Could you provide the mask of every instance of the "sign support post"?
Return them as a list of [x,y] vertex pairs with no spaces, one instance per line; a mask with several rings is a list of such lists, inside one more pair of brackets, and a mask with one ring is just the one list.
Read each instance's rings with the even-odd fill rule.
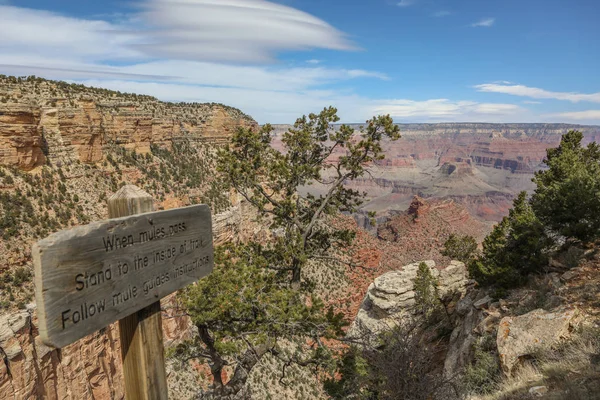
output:
[[124,376],[125,395],[127,400],[166,400],[168,396],[165,367],[160,299],[195,282],[211,273],[214,263],[211,210],[207,205],[196,205],[163,211],[153,211],[153,199],[149,194],[135,186],[131,185],[122,188],[108,199],[109,220],[95,222],[54,233],[32,245],[32,252],[39,335],[43,343],[54,348],[62,348],[117,321],[119,325]]
[[[124,378],[124,387],[127,400],[166,400],[168,396],[165,367],[160,299],[152,304],[120,320],[119,325]],[[108,199],[108,208],[109,218],[116,218],[145,213],[154,211],[152,195],[134,186],[129,185],[123,187]]]

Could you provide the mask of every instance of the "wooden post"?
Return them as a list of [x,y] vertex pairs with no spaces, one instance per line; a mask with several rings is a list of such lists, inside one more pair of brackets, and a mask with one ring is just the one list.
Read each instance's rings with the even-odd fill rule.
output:
[[[119,320],[119,325],[123,366],[125,395],[127,400],[166,400],[168,396],[165,367],[160,300],[139,311]],[[108,199],[109,218],[117,218],[154,211],[152,195],[133,185],[126,185]]]

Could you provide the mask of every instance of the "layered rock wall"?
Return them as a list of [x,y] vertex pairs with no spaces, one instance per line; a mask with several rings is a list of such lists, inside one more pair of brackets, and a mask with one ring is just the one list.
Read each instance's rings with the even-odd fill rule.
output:
[[152,144],[167,145],[174,139],[183,137],[215,143],[226,143],[237,127],[257,127],[256,122],[236,109],[218,104],[181,104],[163,103],[152,97],[132,95],[44,80],[29,80],[15,82],[5,77],[0,77],[0,165],[12,166],[28,170],[44,164],[48,158],[55,163],[67,163],[79,161],[85,163],[98,163],[106,157],[108,145],[117,144],[143,154],[148,152]]

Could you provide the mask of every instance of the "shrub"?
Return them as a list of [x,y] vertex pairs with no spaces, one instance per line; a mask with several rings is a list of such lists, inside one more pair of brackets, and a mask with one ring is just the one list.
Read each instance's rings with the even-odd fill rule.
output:
[[515,200],[508,216],[503,219],[483,241],[483,251],[481,256],[471,261],[468,266],[470,275],[482,285],[495,285],[508,288],[517,286],[523,283],[526,276],[532,273],[540,272],[548,264],[548,254],[553,242],[546,234],[543,224],[538,220],[529,203],[525,192],[521,192]]
[[475,257],[477,249],[477,243],[474,237],[468,235],[462,236],[451,234],[444,244],[444,248],[441,252],[441,254],[454,260],[458,260],[467,263]]
[[467,393],[488,394],[496,389],[500,376],[500,368],[498,355],[496,349],[495,338],[489,334],[478,339],[474,345],[474,354],[473,363],[467,366],[463,379],[463,385]]
[[531,202],[534,211],[541,221],[548,227],[559,234],[571,239],[583,241],[590,241],[600,237],[600,145],[592,141],[586,148],[581,146],[583,134],[577,131],[569,131],[561,140],[559,147],[547,150],[547,157],[544,161],[548,169],[537,172],[534,179],[537,186]]
[[330,379],[326,381],[324,387],[327,393],[334,399],[401,399],[406,400],[451,399],[458,397],[450,379],[445,379],[439,370],[438,349],[434,344],[424,341],[423,331],[418,328],[422,325],[422,318],[408,321],[388,332],[380,334],[376,345],[363,345],[349,348],[344,355],[337,371],[340,380]]
[[416,278],[414,279],[415,303],[416,308],[420,313],[428,315],[441,305],[438,293],[438,282],[432,274],[430,269],[425,262],[421,262],[419,265]]

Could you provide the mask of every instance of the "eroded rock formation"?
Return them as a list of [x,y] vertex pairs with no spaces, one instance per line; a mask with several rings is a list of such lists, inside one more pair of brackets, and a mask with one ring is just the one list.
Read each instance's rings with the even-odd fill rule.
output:
[[557,310],[553,312],[549,312],[542,309],[537,309],[523,315],[514,317],[504,317],[500,322],[497,334],[497,344],[501,365],[504,373],[509,375],[522,360],[540,350],[546,349],[569,336],[576,322],[577,313],[575,309]]
[[[532,191],[534,186],[531,180],[534,172],[542,168],[542,162],[546,155],[546,149],[557,146],[562,135],[572,129],[578,129],[585,134],[584,144],[600,140],[600,127],[559,124],[482,124],[443,123],[439,124],[399,124],[402,136],[401,140],[384,143],[386,159],[376,163],[368,177],[346,183],[349,188],[367,192],[370,201],[363,207],[365,211],[377,211],[379,215],[390,215],[407,209],[414,195],[429,198],[451,199],[465,206],[471,214],[484,220],[497,222],[508,212],[515,194],[523,190]],[[281,134],[290,126],[278,125],[276,129],[275,146],[281,146]],[[337,152],[331,157],[338,158],[343,153]]]
[[54,163],[68,163],[78,161],[85,163],[96,163],[103,160],[110,144],[116,144],[143,154],[149,152],[151,144],[164,145],[175,139],[182,137],[214,143],[225,143],[236,128],[257,126],[256,122],[237,109],[217,104],[181,104],[163,103],[149,96],[139,96],[50,81],[33,79],[15,82],[8,78],[0,78],[0,161],[0,165],[14,166],[27,171],[45,163],[47,157]]
[[[415,290],[414,283],[420,263],[416,262],[405,266],[400,270],[389,272],[376,278],[374,282],[370,285],[353,324],[349,332],[349,336],[359,336],[365,333],[374,334],[393,328],[405,318],[415,312]],[[444,297],[448,295],[464,294],[467,283],[467,271],[464,263],[457,261],[451,261],[449,265],[440,271],[436,269],[434,260],[429,260],[424,262],[430,270],[432,275],[437,281],[440,296]]]

